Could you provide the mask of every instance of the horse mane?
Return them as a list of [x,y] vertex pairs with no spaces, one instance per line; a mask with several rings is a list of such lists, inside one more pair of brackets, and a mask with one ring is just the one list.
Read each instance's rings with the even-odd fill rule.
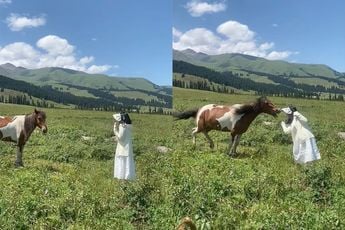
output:
[[262,102],[268,99],[264,96],[260,96],[262,97],[257,98],[255,102],[250,103],[246,104],[242,104],[239,108],[236,108],[236,114],[243,114],[255,112],[258,112],[260,108]]
[[236,114],[244,114],[248,113],[253,112],[255,111],[254,106],[253,104],[242,104],[239,108],[235,108],[237,109],[235,110]]

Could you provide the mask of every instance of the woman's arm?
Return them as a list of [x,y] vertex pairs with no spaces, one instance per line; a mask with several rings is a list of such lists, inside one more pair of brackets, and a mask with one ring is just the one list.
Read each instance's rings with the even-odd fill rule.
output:
[[118,141],[124,141],[125,137],[126,138],[127,129],[126,125],[127,126],[126,124],[121,124],[118,126],[120,126],[118,130],[119,130],[117,135]]
[[281,122],[281,126],[282,128],[284,133],[288,134],[291,133],[291,126],[292,128],[291,124],[289,125],[288,125],[283,121]]
[[296,111],[295,113],[294,111],[294,116],[301,121],[306,122],[308,122],[307,118],[305,117],[300,113]]
[[113,128],[114,134],[116,138],[116,140],[118,140],[119,132],[119,123],[117,122],[115,122]]

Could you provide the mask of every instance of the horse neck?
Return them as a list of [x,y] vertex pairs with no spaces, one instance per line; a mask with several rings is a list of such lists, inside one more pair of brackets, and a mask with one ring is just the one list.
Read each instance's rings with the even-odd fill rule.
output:
[[24,131],[27,137],[28,138],[32,133],[35,129],[37,127],[35,118],[33,114],[29,114],[31,115],[26,115],[25,118],[24,127]]
[[253,110],[250,112],[248,112],[243,115],[242,119],[246,120],[247,127],[248,126],[256,119],[256,117],[261,113],[263,112],[260,110],[258,110],[254,109],[255,104],[254,106],[253,104]]

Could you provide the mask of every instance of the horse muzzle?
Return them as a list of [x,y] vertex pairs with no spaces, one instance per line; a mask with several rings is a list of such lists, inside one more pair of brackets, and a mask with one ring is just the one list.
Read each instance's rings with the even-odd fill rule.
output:
[[42,133],[45,134],[46,134],[48,130],[46,126],[43,126],[41,129]]

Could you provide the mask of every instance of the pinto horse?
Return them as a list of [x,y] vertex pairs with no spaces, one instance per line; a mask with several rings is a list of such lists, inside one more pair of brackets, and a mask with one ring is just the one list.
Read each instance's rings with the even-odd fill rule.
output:
[[15,164],[16,168],[17,167],[23,166],[22,155],[23,157],[23,149],[30,136],[37,126],[40,128],[44,134],[47,133],[46,116],[45,112],[41,111],[35,109],[33,113],[28,115],[24,115],[14,116],[13,118],[9,117],[0,117],[0,140],[12,142],[16,143],[17,147],[17,154]]
[[280,110],[274,106],[272,102],[265,97],[260,97],[255,102],[247,104],[236,104],[229,106],[223,105],[209,104],[196,109],[174,114],[175,120],[186,119],[193,117],[196,119],[196,126],[193,130],[192,134],[193,138],[193,143],[195,146],[196,140],[196,134],[202,132],[205,136],[210,144],[210,148],[214,148],[214,144],[213,141],[208,134],[208,131],[215,130],[231,132],[231,141],[229,145],[229,155],[234,156],[242,134],[245,133],[252,122],[259,114],[264,113],[269,114],[276,117]]

